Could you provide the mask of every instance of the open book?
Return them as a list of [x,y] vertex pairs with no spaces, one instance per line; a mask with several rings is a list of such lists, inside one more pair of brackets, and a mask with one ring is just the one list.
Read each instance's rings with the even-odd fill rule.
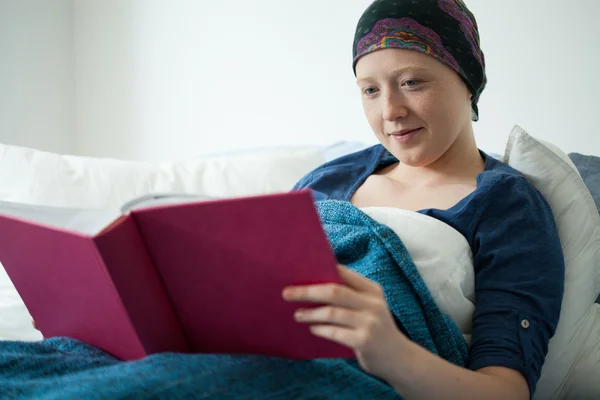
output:
[[133,360],[158,352],[180,352],[260,354],[303,359],[334,357],[354,357],[349,349],[311,334],[307,326],[296,323],[293,318],[294,309],[308,305],[287,303],[280,297],[284,286],[340,281],[333,252],[321,225],[309,190],[287,193],[230,199],[212,199],[183,195],[149,196],[129,202],[117,213],[100,210],[74,210],[0,202],[0,260],[44,337],[68,336],[97,347],[123,360]]

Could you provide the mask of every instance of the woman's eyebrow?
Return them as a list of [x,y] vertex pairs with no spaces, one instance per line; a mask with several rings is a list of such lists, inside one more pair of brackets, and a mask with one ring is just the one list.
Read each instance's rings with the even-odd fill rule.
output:
[[408,72],[423,72],[429,70],[426,68],[421,66],[415,65],[410,65],[408,66],[400,67],[395,69],[391,71],[390,75],[398,76],[404,74]]
[[[423,72],[427,71],[427,68],[421,66],[415,65],[409,65],[407,66],[399,67],[392,70],[387,75],[395,78],[404,74],[411,72]],[[364,81],[372,81],[377,79],[371,76],[366,76],[356,80],[358,85],[359,84]]]

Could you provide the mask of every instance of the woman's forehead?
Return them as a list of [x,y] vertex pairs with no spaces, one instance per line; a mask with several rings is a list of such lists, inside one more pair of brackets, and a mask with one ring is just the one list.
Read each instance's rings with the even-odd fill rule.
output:
[[421,71],[434,71],[443,65],[432,57],[416,51],[404,49],[382,49],[365,55],[358,60],[356,67],[357,80],[367,79],[373,75],[392,74],[397,73]]

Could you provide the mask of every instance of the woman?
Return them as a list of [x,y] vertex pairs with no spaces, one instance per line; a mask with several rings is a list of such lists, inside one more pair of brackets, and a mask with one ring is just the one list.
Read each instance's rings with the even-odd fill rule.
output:
[[455,366],[412,342],[397,328],[378,285],[340,265],[340,272],[346,285],[320,285],[287,288],[282,295],[287,301],[306,301],[325,305],[297,311],[298,322],[310,324],[314,334],[353,348],[363,369],[389,383],[405,399],[526,399],[533,395],[551,339],[558,323],[564,283],[564,261],[552,212],[543,197],[516,171],[477,149],[471,122],[478,119],[477,101],[486,83],[484,56],[480,48],[476,21],[461,0],[378,0],[370,6],[359,21],[354,42],[354,67],[366,117],[380,144],[323,165],[302,179],[295,188],[311,188],[317,200],[335,199],[348,201],[358,207],[378,206],[408,209],[434,217],[458,230],[469,242],[474,255],[476,302],[468,369]]

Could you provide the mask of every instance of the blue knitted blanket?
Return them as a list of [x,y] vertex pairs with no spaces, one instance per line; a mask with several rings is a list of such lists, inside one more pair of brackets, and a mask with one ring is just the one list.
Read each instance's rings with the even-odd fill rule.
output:
[[[0,342],[0,398],[21,399],[146,399],[331,399],[398,399],[397,393],[386,383],[363,372],[355,360],[331,359],[301,361],[262,356],[243,356],[204,354],[157,354],[138,361],[122,362],[99,350],[80,342],[67,338],[54,338],[38,342]],[[457,327],[439,310],[401,241],[391,229],[374,221],[349,203],[336,201],[317,202],[320,217],[339,262],[381,284],[399,328],[414,341],[436,354],[458,365],[465,366],[468,347]]]

